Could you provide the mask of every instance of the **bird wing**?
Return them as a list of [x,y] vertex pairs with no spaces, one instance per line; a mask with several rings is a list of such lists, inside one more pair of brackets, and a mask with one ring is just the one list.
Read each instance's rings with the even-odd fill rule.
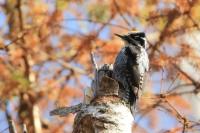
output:
[[[134,63],[139,64],[139,63],[137,59],[138,55],[139,57],[140,51],[137,47],[138,46],[134,46],[130,45],[132,46],[126,46],[125,49],[125,54],[127,57],[128,59],[128,57],[131,58],[132,58]],[[135,60],[134,61],[134,59],[135,59]]]

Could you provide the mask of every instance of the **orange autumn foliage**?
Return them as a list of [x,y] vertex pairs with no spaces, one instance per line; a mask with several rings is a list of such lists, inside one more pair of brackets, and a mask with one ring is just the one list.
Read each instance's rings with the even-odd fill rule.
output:
[[[20,123],[27,123],[28,128],[30,133],[34,133],[34,125],[31,117],[33,106],[38,105],[41,114],[39,119],[43,122],[42,131],[47,132],[71,132],[74,115],[65,116],[61,121],[48,116],[53,107],[70,105],[82,102],[84,88],[89,87],[94,73],[94,69],[91,60],[90,53],[94,52],[96,60],[99,66],[105,63],[113,63],[117,54],[124,45],[122,41],[113,34],[123,34],[133,30],[143,31],[146,33],[148,45],[147,51],[150,59],[150,69],[146,81],[145,90],[137,105],[138,109],[136,117],[141,116],[144,121],[137,123],[133,127],[133,132],[145,133],[149,132],[160,131],[172,133],[177,133],[183,130],[183,120],[179,118],[173,108],[179,111],[191,126],[186,128],[190,131],[195,130],[200,124],[192,125],[196,117],[193,112],[198,111],[193,109],[199,107],[188,99],[187,94],[173,96],[177,90],[176,86],[184,87],[185,84],[189,84],[195,89],[190,94],[198,100],[199,90],[199,80],[195,85],[187,75],[198,77],[200,70],[199,38],[200,16],[200,0],[149,0],[145,1],[133,0],[126,0],[122,1],[112,0],[90,0],[86,1],[80,0],[35,0],[30,1],[16,0],[5,0],[1,2],[0,23],[0,95],[1,111],[6,112],[5,107],[10,108],[12,117],[16,123],[17,130],[21,127]],[[158,112],[163,110],[167,112],[164,116],[175,121],[175,125],[171,126],[167,129],[164,128],[168,121],[162,121],[162,116]],[[190,75],[190,71],[186,69],[180,71],[180,60],[189,61],[191,65],[190,69],[192,69],[197,72]],[[0,133],[5,128],[0,122]],[[166,98],[172,106],[166,103]],[[167,91],[171,91],[169,96]],[[22,99],[26,96],[26,100]],[[199,101],[194,102],[199,104]]]

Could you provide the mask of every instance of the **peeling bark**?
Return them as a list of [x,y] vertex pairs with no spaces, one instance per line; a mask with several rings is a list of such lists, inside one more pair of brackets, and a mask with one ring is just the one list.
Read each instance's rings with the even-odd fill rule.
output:
[[74,129],[73,133],[131,133],[131,129],[133,120],[133,117],[129,109],[124,102],[122,102],[120,98],[115,96],[102,96],[98,98],[97,98],[86,108],[77,114],[76,119],[75,117]]
[[[50,115],[56,115],[65,116],[70,113],[77,113],[77,114],[74,121],[74,126],[73,133],[131,133],[132,131],[132,124],[134,119],[132,115],[129,103],[122,97],[123,95],[119,86],[118,82],[113,79],[112,76],[112,66],[106,64],[103,66],[95,72],[95,77],[90,88],[92,91],[88,90],[89,94],[85,94],[86,98],[83,103],[70,107],[65,107],[56,109],[50,112]],[[93,92],[93,94],[90,93]]]

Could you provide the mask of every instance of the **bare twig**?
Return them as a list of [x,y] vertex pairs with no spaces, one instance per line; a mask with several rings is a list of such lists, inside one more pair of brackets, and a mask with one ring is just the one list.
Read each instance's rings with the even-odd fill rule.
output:
[[[63,28],[76,33],[77,36],[82,36],[81,37],[87,36],[87,35],[81,32],[81,31],[74,28],[72,28],[69,26],[64,25],[60,24],[54,24],[53,27],[57,28],[55,27],[63,29],[61,28]],[[51,33],[52,32],[48,33],[51,34]],[[77,34],[78,34],[79,35],[77,35]]]
[[168,34],[168,29],[173,23],[178,17],[179,19],[180,14],[181,15],[179,11],[175,9],[173,10],[171,10],[168,14],[167,16],[168,18],[167,22],[164,27],[160,34],[159,39],[155,44],[155,45],[150,46],[152,47],[148,47],[152,49],[152,50],[150,55],[148,56],[152,57],[154,55],[155,51],[158,51],[159,49],[159,45],[160,47],[163,43],[163,42],[167,36],[165,35]]
[[114,4],[118,13],[119,13],[121,17],[127,25],[131,28],[132,27],[130,22],[123,16],[123,13],[122,13],[120,8],[116,1],[117,0],[113,0],[114,2]]
[[13,44],[22,39],[23,37],[24,39],[24,37],[28,32],[29,31],[24,31],[26,32],[18,33],[18,36],[12,40],[10,41],[12,42],[10,42],[3,47],[1,48],[0,49],[1,50],[9,51],[8,47],[12,44]]
[[176,69],[182,74],[186,77],[187,77],[196,87],[200,84],[196,81],[185,72],[177,65],[175,64],[173,64]]
[[65,21],[79,21],[92,23],[96,23],[104,25],[111,26],[119,28],[126,30],[130,30],[129,29],[128,27],[125,27],[121,25],[111,23],[107,22],[101,22],[96,20],[86,19],[70,18],[66,18],[68,19],[62,19]]
[[11,133],[17,133],[14,122],[13,121],[7,110],[6,110],[5,114],[6,112],[7,121],[8,119],[9,131]]
[[178,73],[175,78],[173,81],[172,79],[172,81],[167,89],[168,93],[170,91],[172,90],[170,90],[173,85],[178,78],[179,77],[179,73]]
[[193,23],[195,27],[197,27],[198,30],[200,30],[200,26],[198,24],[192,17],[189,13],[187,15],[189,18]]
[[95,69],[98,70],[98,66],[94,56],[94,54],[95,53],[91,52],[91,61]]
[[139,123],[146,115],[152,111],[157,107],[160,106],[161,102],[161,100],[158,101],[154,104],[149,107],[148,105],[148,108],[144,109],[139,111],[141,115],[137,120],[135,123]]
[[22,129],[23,133],[28,133],[27,129],[26,124],[23,124],[23,125]]
[[166,17],[169,15],[167,14],[159,14],[157,15],[151,16],[146,19],[146,21],[150,21],[161,18]]
[[51,111],[50,114],[51,116],[56,115],[58,115],[62,117],[65,116],[70,113],[74,113],[73,114],[79,111],[85,107],[86,107],[86,104],[84,104],[80,103],[80,104],[68,107],[62,107]]
[[16,7],[18,11],[19,15],[19,19],[20,23],[19,22],[20,29],[22,32],[24,28],[23,21],[23,16],[21,8],[21,0],[17,0],[17,4]]
[[[165,100],[165,101],[169,106],[176,114],[174,115],[176,115],[178,120],[182,120],[184,121],[185,118],[186,120],[186,118],[182,116],[174,106],[166,99]],[[183,121],[181,121],[181,122],[182,122]]]
[[0,131],[0,133],[2,133],[9,129],[9,127],[6,128]]
[[[89,74],[87,72],[77,67],[73,66],[70,64],[61,60],[58,60],[56,61],[64,67],[73,71],[74,72],[76,72],[80,74],[85,74],[83,75]],[[92,75],[89,75],[90,78]]]
[[183,120],[183,128],[182,133],[185,133],[186,129],[186,121],[188,120],[184,119]]
[[8,120],[9,128],[10,133],[17,133],[14,122],[12,121],[14,120]]
[[164,69],[163,66],[161,70],[162,70],[161,78],[160,89],[160,93],[162,93],[163,89],[162,91],[163,87],[164,75]]
[[[25,41],[24,36],[22,36],[21,41],[21,45],[22,43],[21,47],[24,52],[26,56],[23,56],[23,58],[25,69],[24,74],[27,79],[29,79],[30,70],[30,66],[28,62],[27,55],[27,51],[25,47],[23,46],[26,42],[26,39]],[[17,0],[17,3],[16,8],[18,12],[19,24],[20,31],[23,32],[24,30],[24,26],[23,13],[21,8],[22,6],[22,2],[21,0]]]
[[34,130],[36,133],[42,133],[41,121],[40,118],[39,108],[35,103],[33,106],[33,115],[32,113],[33,116]]

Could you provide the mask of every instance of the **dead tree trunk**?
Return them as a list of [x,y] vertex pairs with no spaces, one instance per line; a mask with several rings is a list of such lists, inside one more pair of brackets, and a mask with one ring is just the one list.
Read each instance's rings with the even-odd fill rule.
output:
[[133,118],[130,108],[129,104],[125,99],[124,101],[122,96],[125,95],[120,90],[118,82],[115,81],[112,77],[112,67],[109,65],[104,65],[104,66],[97,70],[96,70],[95,74],[95,78],[92,83],[91,88],[89,88],[85,94],[85,98],[84,103],[75,106],[56,109],[50,112],[51,115],[56,115],[65,116],[69,113],[77,113],[76,117],[75,117],[73,133],[131,133]]

